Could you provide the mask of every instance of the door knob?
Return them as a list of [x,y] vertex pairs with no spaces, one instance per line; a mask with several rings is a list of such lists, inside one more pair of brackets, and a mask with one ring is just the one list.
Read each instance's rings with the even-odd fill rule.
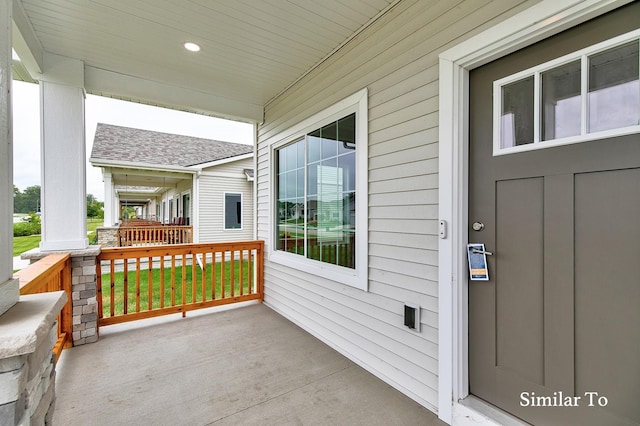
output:
[[484,229],[485,225],[481,222],[480,222],[477,221],[472,224],[472,229],[475,231],[481,231]]

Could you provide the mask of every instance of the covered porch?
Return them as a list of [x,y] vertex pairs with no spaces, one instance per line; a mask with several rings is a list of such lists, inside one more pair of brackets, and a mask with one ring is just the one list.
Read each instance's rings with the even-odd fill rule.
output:
[[169,201],[179,197],[180,191],[192,193],[195,171],[187,168],[178,169],[176,166],[172,169],[158,167],[154,170],[150,168],[115,167],[94,161],[91,163],[96,167],[101,167],[105,188],[105,211],[104,226],[110,226],[128,219],[139,219],[152,220],[164,223],[170,223],[176,218],[181,215],[186,218],[190,217],[190,203],[186,203],[188,207],[169,205]]
[[213,313],[207,310],[190,313],[185,319],[177,315],[100,328],[100,341],[94,344],[75,347],[64,351],[57,366],[55,424],[129,424],[142,421],[146,424],[297,424],[441,425],[436,415],[374,376],[263,304],[251,304],[240,308]]

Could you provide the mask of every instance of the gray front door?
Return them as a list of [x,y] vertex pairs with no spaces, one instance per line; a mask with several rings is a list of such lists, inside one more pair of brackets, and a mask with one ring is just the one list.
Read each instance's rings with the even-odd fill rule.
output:
[[[535,424],[640,425],[640,135],[636,134],[500,156],[492,155],[492,84],[495,80],[638,28],[640,21],[640,3],[635,3],[472,71],[470,78],[469,243],[484,243],[493,256],[488,256],[490,282],[469,281],[469,379],[470,393],[526,421]],[[473,222],[481,222],[486,226],[479,232],[472,229]]]

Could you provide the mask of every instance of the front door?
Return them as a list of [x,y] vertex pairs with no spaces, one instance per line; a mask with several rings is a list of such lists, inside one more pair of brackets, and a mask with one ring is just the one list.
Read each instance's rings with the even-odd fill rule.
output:
[[[640,136],[636,130],[630,134],[546,148],[541,141],[538,149],[493,155],[493,82],[639,28],[640,4],[636,2],[470,72],[469,199],[469,242],[486,244],[490,281],[469,281],[469,381],[470,393],[532,424],[640,425]],[[581,83],[580,70],[587,61],[559,64],[553,72],[547,73],[544,88],[528,81],[510,87],[515,119],[501,122],[502,130],[518,137],[506,143],[529,144],[528,133],[533,139],[555,141],[589,126],[613,126],[635,107],[635,122],[626,125],[640,125],[640,85],[638,81],[638,42],[594,59],[588,84]],[[590,98],[592,115],[580,113],[584,87],[595,87],[610,98]],[[533,101],[527,84],[555,100],[551,109],[542,101]],[[596,117],[596,102],[608,104],[609,109]],[[625,96],[613,86],[624,84]],[[534,108],[540,108],[539,118],[534,120]]]

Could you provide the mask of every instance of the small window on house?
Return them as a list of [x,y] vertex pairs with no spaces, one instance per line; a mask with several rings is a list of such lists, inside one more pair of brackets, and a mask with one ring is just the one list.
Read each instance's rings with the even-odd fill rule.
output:
[[498,155],[543,148],[640,132],[640,68],[639,63],[640,30],[632,32],[507,77],[494,82],[494,155]]
[[362,289],[367,289],[367,95],[367,91],[363,90],[300,124],[296,129],[287,131],[288,135],[282,142],[274,144],[272,151],[274,190],[274,230],[271,260]]
[[224,213],[225,229],[242,229],[242,194],[238,193],[224,193]]

